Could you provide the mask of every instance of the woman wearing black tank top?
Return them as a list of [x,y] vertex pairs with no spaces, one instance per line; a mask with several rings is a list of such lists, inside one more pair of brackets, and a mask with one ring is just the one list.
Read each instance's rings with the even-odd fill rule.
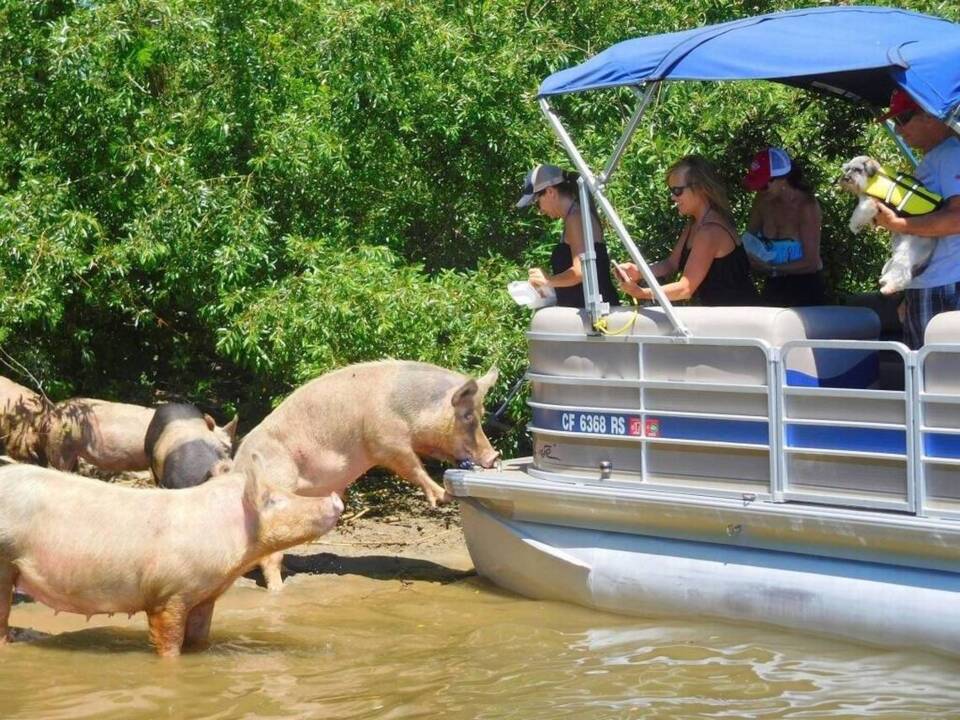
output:
[[[550,260],[552,274],[548,275],[539,268],[530,268],[527,280],[538,290],[545,287],[554,288],[559,306],[584,308],[580,255],[584,252],[583,229],[577,182],[579,175],[551,165],[537,165],[526,177],[522,196],[516,207],[521,208],[536,203],[541,213],[550,218],[563,220],[563,232],[560,242],[554,247]],[[606,246],[602,241],[602,227],[592,206],[589,210],[593,226],[594,246],[599,286],[603,301],[614,305],[619,304],[618,295],[609,274],[610,261]]]
[[[692,299],[702,305],[757,305],[758,295],[750,276],[749,260],[733,227],[726,193],[714,170],[704,158],[690,154],[677,162],[667,171],[667,182],[671,197],[680,215],[690,218],[669,257],[652,265],[651,270],[657,278],[671,278],[679,274],[679,278],[661,286],[668,299],[675,301]],[[643,300],[654,300],[652,290],[638,285],[641,277],[638,269],[632,262],[621,265],[630,281],[621,281],[621,288],[633,297]]]

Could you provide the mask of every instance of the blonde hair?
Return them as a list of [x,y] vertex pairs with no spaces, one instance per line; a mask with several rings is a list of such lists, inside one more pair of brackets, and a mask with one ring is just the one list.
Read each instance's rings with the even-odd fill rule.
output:
[[728,221],[732,221],[732,214],[728,197],[724,186],[712,165],[703,157],[699,155],[688,155],[681,158],[668,168],[666,175],[668,182],[671,175],[681,170],[685,170],[685,181],[688,187],[706,197],[711,207],[721,213]]

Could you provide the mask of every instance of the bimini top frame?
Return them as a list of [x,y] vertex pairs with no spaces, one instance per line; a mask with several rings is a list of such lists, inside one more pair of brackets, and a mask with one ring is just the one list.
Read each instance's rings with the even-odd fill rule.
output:
[[[894,87],[906,89],[929,114],[945,122],[960,134],[960,25],[939,18],[899,9],[871,7],[824,7],[776,13],[678,32],[642,37],[618,43],[580,65],[552,74],[540,85],[539,105],[581,176],[581,200],[590,192],[631,256],[681,339],[691,334],[680,321],[604,191],[659,83],[671,80],[770,80],[841,98],[877,109],[884,107]],[[639,98],[638,104],[602,173],[592,172],[549,102],[551,96],[614,87],[633,87]],[[594,323],[607,311],[598,292],[591,224],[585,222],[584,290],[587,308]],[[911,162],[913,157],[888,121],[887,127]]]

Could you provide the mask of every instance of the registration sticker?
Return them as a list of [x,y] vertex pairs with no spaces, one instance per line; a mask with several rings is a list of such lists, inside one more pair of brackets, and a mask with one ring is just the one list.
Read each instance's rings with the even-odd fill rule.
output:
[[559,430],[570,433],[579,433],[595,435],[624,436],[640,437],[643,433],[643,420],[640,416],[618,413],[578,411],[563,411],[535,408],[533,415],[534,426],[545,429]]

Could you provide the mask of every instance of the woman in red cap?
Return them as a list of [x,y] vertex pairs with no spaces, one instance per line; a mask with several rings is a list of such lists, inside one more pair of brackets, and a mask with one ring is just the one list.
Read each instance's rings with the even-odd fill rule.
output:
[[[671,301],[693,299],[703,306],[748,306],[757,304],[758,296],[750,276],[749,260],[734,229],[726,193],[714,170],[704,158],[689,154],[669,168],[666,179],[672,200],[680,214],[689,218],[670,256],[651,266],[651,270],[657,278],[666,278],[679,274],[675,281],[662,285],[662,290]],[[632,263],[621,264],[629,280],[621,280],[621,288],[636,299],[649,300],[654,297],[650,289],[639,285],[641,278],[638,268]]]
[[762,304],[777,307],[795,307],[825,304],[825,292],[820,251],[821,229],[821,210],[816,198],[803,181],[801,168],[783,149],[769,146],[755,155],[743,182],[746,188],[757,193],[752,206],[747,231],[752,237],[744,236],[753,269],[767,277],[761,296]]

